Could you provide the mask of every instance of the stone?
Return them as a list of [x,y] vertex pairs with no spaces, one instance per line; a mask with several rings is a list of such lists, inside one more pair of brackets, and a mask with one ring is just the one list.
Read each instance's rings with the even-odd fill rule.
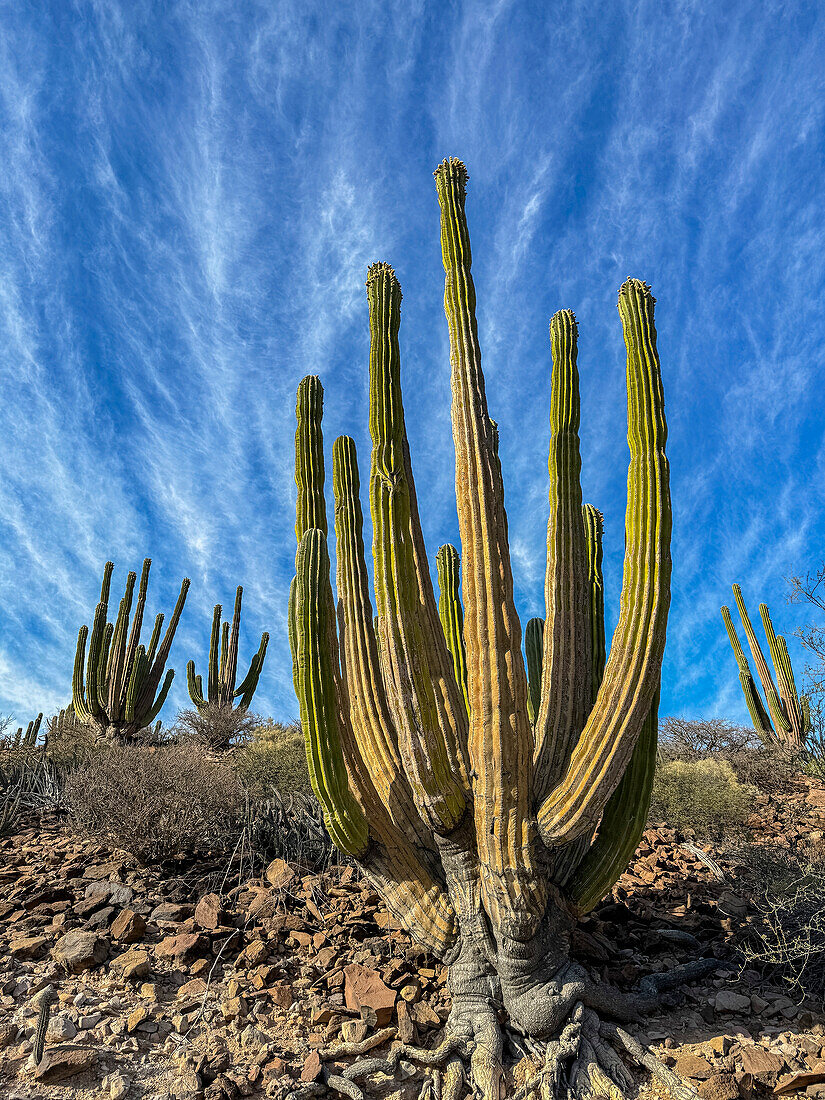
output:
[[300,1076],[300,1080],[305,1083],[310,1083],[316,1081],[322,1075],[323,1066],[318,1051],[315,1050],[306,1056]]
[[376,971],[358,964],[351,964],[344,968],[345,984],[345,1001],[348,1008],[359,1012],[364,1006],[375,1011],[377,1027],[385,1027],[392,1018],[396,997],[396,991],[387,986]]
[[677,1057],[675,1065],[675,1071],[679,1077],[695,1080],[706,1080],[713,1076],[715,1071],[706,1058],[686,1050]]
[[825,1084],[825,1071],[804,1071],[789,1074],[781,1078],[773,1090],[773,1095],[779,1096]]
[[65,1014],[59,1014],[61,1015],[50,1017],[47,1034],[50,1039],[58,1041],[62,1041],[74,1039],[77,1034],[77,1028],[74,1022]]
[[128,909],[123,909],[112,923],[110,931],[114,939],[120,942],[127,943],[140,942],[144,937],[146,929],[146,922],[140,914]]
[[161,958],[173,958],[180,959],[195,952],[202,944],[202,938],[200,934],[195,932],[190,932],[165,937],[156,945],[155,950],[156,955]]
[[126,908],[133,899],[134,891],[128,886],[118,883],[97,880],[90,882],[85,891],[86,900],[96,899],[107,902],[111,905],[120,908]]
[[28,959],[33,959],[39,956],[48,942],[46,938],[41,936],[31,936],[12,940],[9,948],[9,954],[13,957],[23,960]]
[[287,862],[279,858],[275,858],[268,866],[265,872],[265,877],[272,887],[277,889],[281,889],[291,884],[297,879],[297,875]]
[[207,991],[207,984],[203,979],[195,978],[181,986],[177,992],[177,999],[187,999],[200,997]]
[[151,1014],[151,1006],[146,1004],[139,1004],[130,1014],[127,1018],[126,1030],[131,1035],[140,1025],[150,1018]]
[[209,893],[200,898],[195,908],[194,917],[195,923],[203,929],[214,930],[221,926],[225,920],[225,916],[219,895],[215,893]]
[[704,1100],[736,1100],[739,1096],[739,1086],[733,1074],[728,1072],[714,1074],[698,1086],[697,1093]]
[[284,1009],[288,1009],[292,1004],[295,999],[293,986],[287,982],[276,982],[269,988],[268,993],[275,1005]]
[[52,1047],[46,1050],[34,1073],[35,1079],[45,1085],[56,1084],[89,1069],[96,1063],[97,1053],[93,1048],[70,1046],[62,1047]]
[[102,1083],[108,1090],[109,1100],[122,1100],[128,1093],[130,1086],[130,1081],[120,1073],[112,1073],[106,1077]]
[[754,1043],[741,1047],[741,1058],[743,1071],[752,1075],[755,1080],[764,1085],[772,1087],[776,1084],[785,1065],[784,1060],[765,1048]]
[[750,1006],[751,1002],[750,997],[728,990],[722,990],[717,993],[714,1000],[714,1007],[717,1013],[734,1014],[732,1013],[748,1014],[750,1010]]
[[120,973],[125,980],[137,980],[148,976],[151,970],[148,952],[144,950],[132,950],[124,952],[110,961],[110,969],[115,972]]
[[61,937],[54,945],[51,952],[52,958],[66,969],[69,973],[76,974],[98,967],[105,961],[108,955],[108,945],[105,939],[90,931],[74,930]]
[[189,918],[193,913],[193,909],[192,905],[169,902],[163,902],[153,909],[150,915],[150,920],[154,922],[173,923],[179,923]]

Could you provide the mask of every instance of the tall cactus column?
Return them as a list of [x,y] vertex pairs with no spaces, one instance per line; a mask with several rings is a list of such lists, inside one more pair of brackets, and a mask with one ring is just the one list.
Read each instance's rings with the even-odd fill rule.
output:
[[608,892],[633,854],[646,816],[656,745],[656,714],[669,599],[670,506],[663,397],[650,289],[629,279],[618,293],[627,354],[629,473],[621,611],[608,656],[605,638],[601,514],[581,501],[579,449],[578,332],[574,315],[564,309],[551,321],[551,478],[545,618],[529,622],[522,657],[522,631],[515,605],[497,426],[490,416],[483,378],[465,204],[465,165],[450,157],[435,172],[445,276],[445,309],[450,337],[457,510],[462,553],[446,545],[437,554],[438,600],[433,589],[419,514],[401,394],[400,285],[388,263],[372,264],[367,279],[370,332],[370,500],[373,534],[374,597],[368,584],[356,444],[345,435],[332,444],[337,601],[330,581],[320,380],[307,376],[298,389],[296,445],[296,572],[288,607],[294,678],[306,740],[311,781],[336,846],[357,860],[413,937],[449,964],[453,1006],[443,1051],[442,1096],[463,1096],[459,1055],[469,1056],[474,1092],[486,1100],[499,1100],[505,1072],[502,1026],[546,1045],[546,1087],[557,1097],[621,1096],[629,1083],[596,1012],[635,1014],[645,1003],[594,983],[567,953],[574,922]]

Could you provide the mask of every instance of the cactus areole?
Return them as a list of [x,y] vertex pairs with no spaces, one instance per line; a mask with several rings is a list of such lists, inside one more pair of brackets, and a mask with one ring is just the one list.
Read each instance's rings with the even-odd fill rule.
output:
[[337,601],[331,586],[322,433],[323,390],[318,377],[306,377],[298,389],[296,438],[297,556],[288,612],[293,665],[312,783],[336,846],[359,861],[395,916],[418,942],[450,966],[451,1010],[441,1083],[442,1095],[463,1096],[461,1053],[467,1057],[476,1095],[499,1099],[506,1037],[528,1036],[544,1051],[546,1087],[557,1096],[621,1095],[631,1082],[615,1048],[642,1050],[611,1020],[632,1017],[655,999],[652,987],[634,999],[598,982],[568,956],[574,922],[608,893],[634,852],[646,819],[656,747],[656,712],[669,604],[671,513],[663,397],[651,289],[637,278],[625,281],[617,300],[627,352],[628,484],[621,611],[609,651],[605,656],[601,562],[602,515],[581,500],[576,319],[565,309],[551,319],[550,493],[544,618],[530,622],[526,662],[515,604],[496,424],[490,419],[482,371],[465,204],[465,165],[450,157],[434,173],[440,207],[446,318],[449,327],[456,498],[462,553],[444,546],[436,560],[441,598],[436,599],[422,533],[402,403],[399,339],[401,289],[391,266],[378,262],[368,269],[370,430],[372,442],[368,487],[373,533],[374,593],[367,578],[358,464],[352,438],[335,439],[332,452]]

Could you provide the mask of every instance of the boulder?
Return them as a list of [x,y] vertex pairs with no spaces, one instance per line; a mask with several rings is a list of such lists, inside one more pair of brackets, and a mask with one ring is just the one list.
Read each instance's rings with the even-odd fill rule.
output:
[[141,941],[144,937],[146,929],[146,922],[142,916],[129,909],[125,909],[113,921],[110,930],[113,938],[124,943],[133,943]]
[[43,1084],[49,1085],[58,1083],[91,1068],[95,1064],[97,1057],[96,1051],[92,1048],[71,1046],[49,1048],[44,1054],[34,1073],[35,1078]]
[[51,952],[52,958],[66,969],[69,973],[76,974],[98,967],[105,961],[108,955],[108,942],[93,931],[72,930],[62,937],[54,945]]
[[375,1012],[378,1027],[385,1027],[392,1018],[396,996],[395,991],[387,986],[376,971],[358,964],[351,964],[344,968],[345,986],[345,1000],[348,1008],[358,1012],[364,1007],[371,1009]]

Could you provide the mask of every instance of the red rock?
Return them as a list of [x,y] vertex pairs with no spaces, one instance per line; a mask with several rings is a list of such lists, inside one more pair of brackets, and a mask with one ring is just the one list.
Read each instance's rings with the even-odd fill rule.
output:
[[760,1083],[771,1087],[776,1084],[785,1065],[784,1060],[765,1048],[755,1044],[742,1046],[741,1056],[743,1071],[750,1074]]
[[202,944],[200,933],[191,933],[183,933],[166,937],[156,945],[155,952],[158,957],[180,958],[193,953]]
[[143,939],[147,925],[143,917],[131,910],[125,909],[119,914],[112,923],[110,930],[114,939],[126,943],[136,943]]
[[45,1052],[35,1071],[35,1078],[43,1084],[55,1084],[84,1071],[90,1068],[96,1062],[97,1054],[94,1049],[81,1047],[52,1047]]
[[268,991],[269,995],[274,1003],[280,1008],[287,1009],[291,1006],[294,1000],[294,993],[292,985],[286,982],[279,982],[272,985]]
[[48,942],[46,938],[41,936],[31,936],[20,938],[12,941],[9,948],[9,954],[13,957],[21,959],[33,959],[39,955]]
[[686,1051],[677,1056],[675,1070],[679,1077],[695,1080],[705,1080],[713,1076],[715,1071],[705,1057]]
[[265,877],[272,887],[280,890],[296,881],[297,875],[287,862],[280,858],[276,858],[270,863],[265,872]]
[[789,1074],[781,1078],[773,1090],[773,1095],[779,1096],[809,1088],[809,1087],[825,1083],[825,1071],[803,1071]]
[[357,964],[352,964],[344,968],[346,1005],[352,1010],[360,1011],[364,1006],[375,1011],[378,1027],[385,1027],[391,1020],[395,1004],[396,992],[387,986],[376,971]]
[[700,1084],[697,1089],[698,1095],[704,1100],[736,1100],[739,1096],[739,1087],[732,1073],[725,1072],[715,1074]]
[[209,893],[200,898],[195,909],[194,916],[195,923],[202,928],[212,930],[216,929],[223,924],[225,918],[219,894]]
[[316,1081],[321,1075],[323,1071],[323,1066],[318,1051],[314,1050],[305,1058],[300,1077],[301,1082],[310,1083]]

